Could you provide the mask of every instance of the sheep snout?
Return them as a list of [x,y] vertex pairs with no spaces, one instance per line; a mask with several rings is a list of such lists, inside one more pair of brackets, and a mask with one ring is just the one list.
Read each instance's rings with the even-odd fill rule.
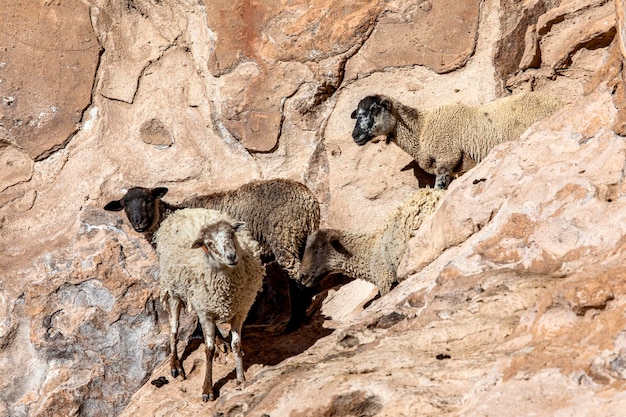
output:
[[360,146],[364,145],[372,138],[371,131],[373,125],[373,121],[369,118],[363,117],[359,115],[356,122],[355,126],[352,132],[352,137],[356,144]]
[[316,276],[307,274],[300,274],[299,282],[303,285],[308,288],[310,288],[314,286],[318,280]]
[[230,253],[225,255],[225,265],[232,267],[238,266],[237,265],[239,261],[237,254],[238,253]]
[[152,220],[146,215],[145,210],[141,210],[139,207],[127,206],[125,210],[128,218],[134,230],[138,232],[142,232],[148,229]]
[[243,223],[230,224],[224,220],[217,223],[206,227],[202,229],[200,236],[193,244],[192,248],[202,247],[204,251],[209,257],[213,257],[217,263],[230,268],[236,267],[239,262],[238,249],[239,249],[237,240],[235,236],[235,230],[243,228]]

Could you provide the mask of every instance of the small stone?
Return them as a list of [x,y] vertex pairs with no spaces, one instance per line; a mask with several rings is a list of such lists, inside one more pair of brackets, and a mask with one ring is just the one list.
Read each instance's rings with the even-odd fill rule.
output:
[[155,387],[160,388],[164,385],[169,383],[169,381],[163,376],[160,377],[151,381],[151,384],[157,386]]

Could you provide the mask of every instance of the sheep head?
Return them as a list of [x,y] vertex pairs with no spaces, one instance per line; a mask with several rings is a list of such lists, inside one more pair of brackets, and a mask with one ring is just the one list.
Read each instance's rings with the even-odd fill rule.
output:
[[341,234],[338,230],[332,229],[319,229],[311,234],[308,238],[301,264],[300,275],[300,282],[307,287],[311,287],[330,274],[344,272],[345,261],[354,255],[341,243]]
[[392,136],[396,124],[396,120],[392,112],[392,103],[390,99],[381,95],[373,95],[363,98],[359,103],[357,109],[352,112],[351,118],[356,120],[355,126],[352,133],[352,136],[357,145],[362,146],[375,137],[383,135],[388,137]]
[[201,248],[206,254],[209,261],[215,266],[219,268],[224,267],[233,268],[237,266],[239,262],[239,254],[241,250],[239,243],[237,240],[236,233],[245,227],[245,223],[241,222],[230,223],[226,221],[222,220],[206,226],[201,229],[199,237],[194,241],[191,247],[192,249]]
[[135,187],[129,189],[122,199],[118,200],[114,200],[105,205],[104,209],[110,211],[119,211],[124,210],[125,213],[134,230],[141,233],[150,230],[158,216],[158,209],[159,199],[167,193],[168,189],[164,187],[151,188]]

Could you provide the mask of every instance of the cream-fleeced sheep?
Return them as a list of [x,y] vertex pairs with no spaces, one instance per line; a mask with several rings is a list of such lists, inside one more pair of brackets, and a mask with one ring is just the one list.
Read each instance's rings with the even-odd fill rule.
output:
[[333,229],[319,229],[309,236],[302,262],[301,273],[301,280],[304,285],[312,286],[329,274],[340,273],[351,277],[365,280],[376,285],[381,295],[388,293],[397,281],[397,268],[411,235],[435,209],[440,198],[444,194],[443,190],[425,188],[418,191],[398,207],[389,217],[381,229],[373,233],[363,233]]
[[435,188],[446,189],[450,182],[452,174],[464,158],[468,158],[477,163],[483,160],[494,146],[503,142],[519,139],[520,135],[534,123],[550,115],[562,106],[561,100],[543,93],[531,92],[503,98],[483,105],[473,106],[457,103],[442,106],[429,110],[422,111],[405,105],[396,100],[384,95],[374,95],[363,98],[351,116],[356,122],[352,135],[355,142],[361,146],[377,136],[386,135],[387,142],[392,141],[414,158],[418,165],[425,171],[436,176]]
[[245,380],[241,350],[241,333],[242,325],[261,287],[265,270],[260,259],[260,246],[244,228],[245,224],[219,211],[204,209],[182,209],[168,216],[161,224],[155,235],[157,254],[159,259],[161,299],[168,312],[170,320],[170,345],[172,353],[170,364],[172,376],[186,376],[177,354],[179,316],[183,304],[196,312],[204,334],[206,358],[206,369],[202,395],[204,401],[213,400],[212,362],[215,351],[216,322],[230,322],[232,339],[231,346],[235,357],[237,381],[241,383]]

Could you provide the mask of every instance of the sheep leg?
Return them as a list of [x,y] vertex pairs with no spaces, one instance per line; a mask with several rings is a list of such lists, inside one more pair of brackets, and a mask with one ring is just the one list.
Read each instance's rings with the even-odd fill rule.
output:
[[232,337],[231,342],[231,347],[235,357],[235,363],[237,382],[239,384],[245,382],[245,378],[241,345],[241,333],[242,329],[243,321],[240,317],[235,317],[231,323],[231,333]]
[[185,373],[181,363],[179,360],[177,352],[179,321],[182,305],[181,301],[175,297],[170,296],[166,305],[168,310],[170,322],[170,347],[172,354],[170,362],[171,376],[175,378],[180,375],[185,379]]
[[297,281],[299,278],[300,267],[301,265],[298,255],[293,253],[288,250],[281,247],[273,247],[272,250],[275,256],[278,263],[289,276],[289,278]]
[[287,249],[280,247],[276,247],[272,249],[279,264],[287,274],[289,279],[289,291],[291,316],[286,329],[289,332],[297,329],[306,317],[307,309],[310,303],[311,297],[310,290],[306,288],[301,282],[299,274],[300,274],[301,262],[298,255]]
[[215,335],[216,329],[214,319],[205,314],[198,314],[199,318],[205,337],[205,346],[206,366],[205,375],[202,392],[202,400],[205,402],[210,401],[214,401],[215,397],[213,389],[212,374],[212,368],[215,351]]

